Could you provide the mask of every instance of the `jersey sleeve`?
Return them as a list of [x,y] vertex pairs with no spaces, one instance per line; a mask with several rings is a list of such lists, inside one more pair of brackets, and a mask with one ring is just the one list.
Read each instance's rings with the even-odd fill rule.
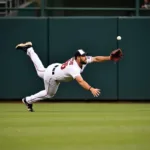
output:
[[80,71],[75,68],[69,68],[69,73],[72,77],[74,80],[77,76],[81,76]]
[[92,63],[92,56],[86,56],[87,60],[87,64]]

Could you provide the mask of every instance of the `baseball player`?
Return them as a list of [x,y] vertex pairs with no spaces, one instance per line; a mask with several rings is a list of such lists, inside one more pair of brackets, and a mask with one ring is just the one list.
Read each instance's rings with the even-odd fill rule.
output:
[[81,74],[84,70],[87,64],[97,62],[102,62],[111,60],[116,61],[120,60],[122,56],[122,51],[119,49],[113,51],[110,56],[98,56],[94,57],[90,56],[86,56],[86,52],[85,51],[81,49],[77,50],[74,56],[63,64],[59,63],[54,63],[50,65],[46,68],[43,65],[37,54],[36,54],[34,50],[31,42],[25,42],[27,43],[22,43],[17,45],[16,48],[17,50],[21,50],[25,52],[31,59],[35,67],[37,73],[39,77],[43,79],[44,83],[45,89],[33,95],[23,98],[22,101],[27,107],[30,112],[33,112],[33,103],[44,99],[51,98],[55,95],[61,82],[68,82],[74,79],[86,90],[90,91],[93,95],[94,97],[98,97],[100,94],[100,89],[94,87],[90,85],[82,78]]

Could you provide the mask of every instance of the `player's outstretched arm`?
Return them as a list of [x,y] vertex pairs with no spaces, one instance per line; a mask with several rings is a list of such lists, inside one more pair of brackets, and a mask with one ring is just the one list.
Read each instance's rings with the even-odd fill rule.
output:
[[94,56],[96,57],[92,57],[92,62],[102,62],[111,60],[110,56]]
[[116,62],[120,60],[123,56],[123,53],[121,49],[119,48],[114,50],[110,53],[110,56],[98,56],[92,57],[92,62],[102,62],[111,60]]
[[81,76],[78,76],[75,78],[76,80],[79,84],[80,85],[85,89],[90,91],[93,95],[94,97],[98,97],[100,93],[100,89],[92,88],[94,87],[90,86],[86,81],[85,82]]

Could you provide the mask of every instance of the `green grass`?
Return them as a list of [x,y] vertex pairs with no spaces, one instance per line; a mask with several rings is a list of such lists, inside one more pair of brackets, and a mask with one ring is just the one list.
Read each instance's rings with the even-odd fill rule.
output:
[[8,103],[10,104],[0,103],[0,150],[150,150],[150,104],[101,104],[97,103],[93,104],[89,103],[76,104],[58,103],[36,103],[34,106],[36,112],[32,113],[26,111],[26,109],[24,105],[20,103]]

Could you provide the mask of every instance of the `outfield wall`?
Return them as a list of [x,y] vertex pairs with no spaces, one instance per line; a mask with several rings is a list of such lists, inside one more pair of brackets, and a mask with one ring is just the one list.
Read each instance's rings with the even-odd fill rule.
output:
[[[150,81],[149,76],[150,76],[149,65],[150,46],[149,42],[150,24],[150,18],[146,17],[147,18],[110,17],[73,17],[75,18],[67,17],[50,17],[36,18],[32,17],[28,18],[15,18],[0,18],[0,35],[1,43],[0,58],[1,64],[0,83],[0,99],[19,99],[27,95],[33,94],[43,89],[44,87],[42,80],[37,75],[33,65],[28,56],[21,52],[17,52],[15,49],[16,44],[27,41],[32,41],[35,49],[42,61],[45,67],[49,64],[56,62],[63,62],[72,56],[77,49],[81,48],[89,52],[89,54],[93,56],[100,55],[109,55],[112,50],[121,47],[124,53],[124,57],[120,63],[116,64],[112,62],[107,62],[96,64],[90,64],[84,71],[83,76],[86,81],[93,86],[101,89],[102,94],[98,99],[112,100],[116,99],[120,100],[127,99],[150,99],[149,85]],[[83,90],[75,81],[68,83],[62,83],[55,98],[58,99],[89,99],[93,98],[90,92]],[[121,42],[116,41],[116,36],[121,34],[122,38]]]

